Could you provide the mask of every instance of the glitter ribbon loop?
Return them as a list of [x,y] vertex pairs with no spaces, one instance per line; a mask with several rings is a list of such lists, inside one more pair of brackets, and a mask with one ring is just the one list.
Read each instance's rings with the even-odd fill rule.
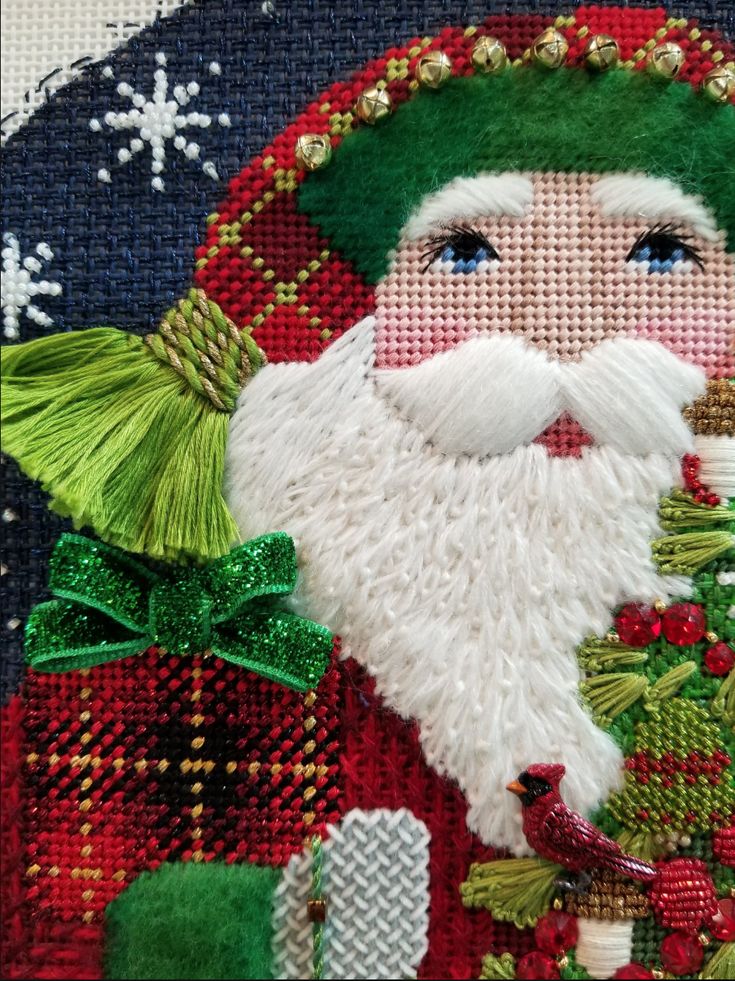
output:
[[50,586],[57,599],[35,606],[26,625],[26,662],[37,671],[54,672],[81,669],[138,653],[154,645],[173,655],[211,653],[301,692],[315,686],[327,668],[334,640],[328,629],[280,608],[278,598],[293,591],[298,571],[293,541],[285,533],[274,533],[249,541],[201,569],[177,569],[164,576],[150,571],[118,549],[75,535],[63,535],[51,556]]

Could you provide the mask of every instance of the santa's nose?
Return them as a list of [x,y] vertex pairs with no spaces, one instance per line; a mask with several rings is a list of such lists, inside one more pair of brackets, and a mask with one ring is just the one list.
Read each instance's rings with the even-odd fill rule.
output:
[[628,325],[615,289],[609,293],[609,286],[603,282],[602,271],[593,257],[585,253],[583,244],[579,243],[577,249],[551,249],[548,253],[522,264],[517,285],[512,290],[510,305],[510,325],[513,332],[521,334],[529,341],[560,360],[576,360],[587,350],[628,327],[635,328],[635,319]]

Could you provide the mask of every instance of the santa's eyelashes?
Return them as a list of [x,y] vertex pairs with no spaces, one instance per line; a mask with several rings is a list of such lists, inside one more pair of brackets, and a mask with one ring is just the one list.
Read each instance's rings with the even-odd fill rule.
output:
[[676,225],[667,224],[650,229],[641,234],[626,257],[626,261],[644,264],[649,273],[671,271],[677,263],[689,261],[696,264],[700,269],[704,268],[700,252],[688,242],[689,236],[681,232]]
[[439,261],[446,270],[456,274],[480,271],[490,268],[490,263],[499,261],[499,256],[496,250],[482,233],[468,226],[453,226],[430,240],[427,248],[422,257],[425,261],[424,271],[428,270],[434,262]]

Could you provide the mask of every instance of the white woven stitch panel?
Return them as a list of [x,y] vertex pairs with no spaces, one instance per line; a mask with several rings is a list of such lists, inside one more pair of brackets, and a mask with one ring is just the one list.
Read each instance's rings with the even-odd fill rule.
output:
[[[427,946],[429,887],[429,834],[423,822],[404,809],[351,810],[338,825],[332,827],[323,848],[323,893],[327,901],[327,917],[324,934],[324,977],[342,979],[414,978]],[[275,896],[273,945],[277,978],[302,979],[312,977],[312,926],[307,917],[307,902],[311,885],[311,854],[308,850],[290,860]]]
[[50,94],[73,79],[86,64],[99,59],[157,18],[169,15],[177,8],[193,0],[31,0],[2,0],[2,94],[0,108],[1,128],[3,141],[20,127]]

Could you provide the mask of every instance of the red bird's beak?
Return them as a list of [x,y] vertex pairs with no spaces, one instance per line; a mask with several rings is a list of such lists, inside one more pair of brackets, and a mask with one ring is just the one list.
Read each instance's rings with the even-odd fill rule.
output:
[[520,797],[527,792],[527,788],[522,785],[517,779],[507,785],[506,789],[515,795]]

